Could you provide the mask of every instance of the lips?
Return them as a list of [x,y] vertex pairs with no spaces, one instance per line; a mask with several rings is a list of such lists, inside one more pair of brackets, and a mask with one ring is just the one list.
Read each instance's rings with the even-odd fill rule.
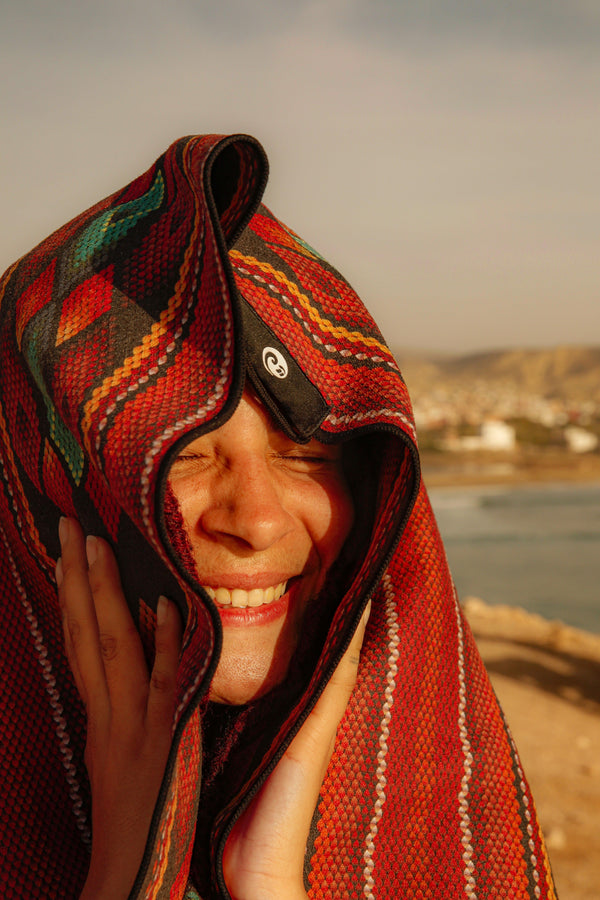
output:
[[246,590],[240,588],[212,587],[205,586],[204,589],[212,600],[221,608],[240,609],[254,609],[272,604],[281,598],[286,593],[287,581],[265,588],[254,588]]

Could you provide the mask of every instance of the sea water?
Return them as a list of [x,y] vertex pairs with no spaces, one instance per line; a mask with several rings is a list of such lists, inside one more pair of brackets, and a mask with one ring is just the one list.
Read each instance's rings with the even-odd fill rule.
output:
[[490,604],[508,604],[600,634],[600,485],[569,485],[557,484],[531,487],[436,488],[430,491],[430,496],[444,542],[451,569],[460,597],[475,596]]

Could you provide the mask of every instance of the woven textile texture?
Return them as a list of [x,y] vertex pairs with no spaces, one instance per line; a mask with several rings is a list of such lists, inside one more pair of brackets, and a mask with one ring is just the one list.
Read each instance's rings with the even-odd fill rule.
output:
[[[172,145],[145,174],[67,224],[8,270],[0,284],[0,567],[2,783],[0,797],[0,887],[5,900],[78,897],[86,875],[90,849],[90,796],[84,761],[85,715],[65,658],[54,578],[59,515],[77,516],[87,532],[104,536],[115,548],[126,595],[151,661],[156,602],[161,593],[176,601],[185,623],[174,741],[133,897],[227,899],[221,868],[222,851],[235,816],[288,744],[334,669],[371,595],[373,603],[356,687],[342,723],[312,825],[304,870],[311,900],[427,898],[553,898],[555,893],[536,813],[514,744],[459,608],[434,518],[420,480],[412,408],[397,365],[367,310],[338,272],[259,203],[267,180],[267,158],[254,138],[209,136],[184,138]],[[226,777],[203,789],[201,771],[210,771],[210,749],[202,759],[203,702],[220,648],[220,617],[195,580],[181,549],[167,487],[168,466],[182,443],[227,421],[249,380],[283,430],[298,440],[353,441],[359,527],[352,536],[353,550],[336,572],[330,601],[303,636],[286,683],[244,713],[227,753]]]

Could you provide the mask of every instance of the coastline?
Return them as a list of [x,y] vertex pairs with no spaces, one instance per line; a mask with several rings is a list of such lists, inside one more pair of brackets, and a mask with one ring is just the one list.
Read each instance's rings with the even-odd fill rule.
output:
[[505,712],[533,793],[553,868],[559,900],[590,900],[600,882],[600,637],[510,606],[490,606],[476,598],[464,598],[463,607],[495,690]]
[[426,451],[420,453],[424,481],[428,487],[468,487],[496,485],[501,486],[521,486],[554,483],[600,483],[600,454],[577,454],[557,451],[545,452],[492,453],[488,452],[458,453]]

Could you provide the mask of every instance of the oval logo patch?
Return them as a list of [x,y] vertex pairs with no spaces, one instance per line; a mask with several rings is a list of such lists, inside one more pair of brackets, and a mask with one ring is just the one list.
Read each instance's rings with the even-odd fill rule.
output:
[[286,378],[288,374],[288,365],[283,355],[275,348],[267,346],[263,349],[262,356],[263,365],[270,374],[280,379]]

